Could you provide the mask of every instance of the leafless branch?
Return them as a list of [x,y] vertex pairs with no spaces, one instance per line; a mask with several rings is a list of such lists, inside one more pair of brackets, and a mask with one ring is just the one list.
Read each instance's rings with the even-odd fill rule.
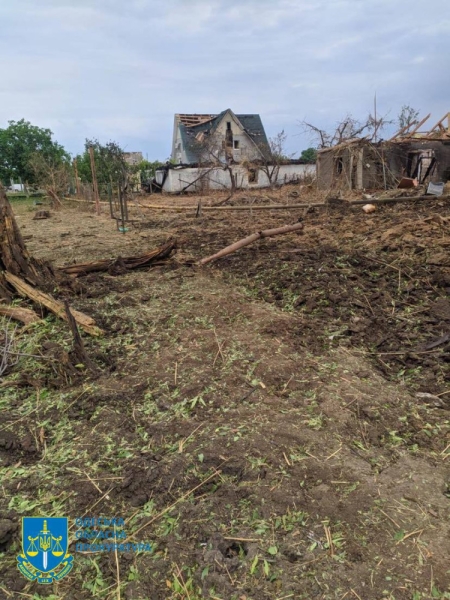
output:
[[338,121],[333,131],[327,131],[316,126],[304,120],[299,123],[302,133],[306,133],[310,134],[312,143],[316,144],[316,147],[320,149],[334,146],[351,139],[363,136],[369,139],[376,139],[378,133],[384,129],[387,125],[392,123],[393,121],[387,119],[387,115],[375,118],[371,113],[363,122],[356,119],[350,114]]
[[46,189],[47,193],[52,199],[55,208],[59,208],[62,204],[60,198],[68,190],[70,181],[70,172],[67,163],[46,158],[42,153],[36,152],[31,156],[30,165],[35,175],[37,181],[39,185]]

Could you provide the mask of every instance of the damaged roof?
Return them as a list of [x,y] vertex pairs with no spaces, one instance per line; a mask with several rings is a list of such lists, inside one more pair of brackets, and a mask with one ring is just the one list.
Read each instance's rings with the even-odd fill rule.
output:
[[176,116],[179,122],[188,127],[199,125],[206,122],[210,121],[218,115],[194,114],[177,114]]
[[[180,126],[180,131],[183,142],[185,148],[193,152],[193,141],[198,135],[202,133],[206,134],[213,133],[227,112],[232,112],[229,108],[215,115],[205,114],[179,114],[175,115],[176,119]],[[244,130],[263,153],[265,148],[269,148],[268,140],[259,114],[237,114],[235,116],[242,126]]]

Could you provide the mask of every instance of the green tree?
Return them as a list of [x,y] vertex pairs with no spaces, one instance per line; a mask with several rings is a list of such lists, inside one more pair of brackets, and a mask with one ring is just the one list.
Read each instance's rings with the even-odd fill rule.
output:
[[317,158],[317,151],[315,148],[311,147],[307,149],[302,151],[300,157],[301,160],[304,160],[308,162],[315,162]]
[[152,162],[144,159],[136,166],[131,168],[131,172],[140,172],[142,181],[147,181],[154,178],[156,170],[161,167],[165,164],[157,160]]
[[92,147],[94,151],[94,156],[97,178],[99,187],[104,191],[107,185],[112,182],[115,186],[119,180],[122,183],[128,171],[128,166],[124,158],[124,151],[116,142],[112,141],[102,144],[96,139],[86,139],[85,144],[85,150],[82,155],[77,156],[77,165],[79,177],[85,182],[92,182],[92,175],[89,149]]
[[0,180],[7,186],[13,178],[16,182],[20,179],[24,182],[36,183],[35,173],[30,164],[31,157],[36,153],[40,154],[47,160],[57,163],[69,158],[68,154],[61,145],[52,139],[52,130],[38,127],[22,119],[18,121],[9,121],[8,127],[0,130]]
[[411,127],[411,125],[416,124],[419,115],[419,111],[408,105],[403,105],[397,119],[399,130],[403,129],[406,127]]

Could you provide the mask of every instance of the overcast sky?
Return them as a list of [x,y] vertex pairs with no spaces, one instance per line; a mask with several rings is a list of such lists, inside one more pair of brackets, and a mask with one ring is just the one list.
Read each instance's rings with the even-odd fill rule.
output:
[[230,107],[235,113],[260,113],[269,137],[284,129],[288,134],[288,151],[297,153],[310,145],[308,137],[300,134],[298,122],[305,119],[327,129],[348,112],[361,119],[372,109],[376,91],[379,111],[395,118],[403,104],[409,104],[420,110],[422,117],[431,112],[430,126],[450,109],[450,0],[218,0],[0,0],[0,127],[5,127],[8,120],[24,119],[53,131],[57,140],[73,153],[81,152],[86,137],[118,141],[127,151],[141,150],[150,160],[167,158],[170,153],[174,112],[216,113]]

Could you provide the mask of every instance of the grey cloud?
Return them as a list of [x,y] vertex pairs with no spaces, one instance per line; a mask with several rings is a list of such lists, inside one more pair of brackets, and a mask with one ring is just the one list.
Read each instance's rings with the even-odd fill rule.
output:
[[166,158],[170,150],[173,112],[216,112],[228,107],[238,112],[260,112],[270,136],[283,128],[289,133],[289,152],[299,151],[308,145],[308,139],[299,135],[298,120],[305,117],[323,127],[331,127],[339,117],[349,112],[360,118],[370,111],[376,90],[380,111],[396,115],[402,103],[410,103],[438,118],[449,108],[448,55],[449,19],[445,19],[447,0],[430,0],[425,11],[420,0],[184,0],[110,0],[106,2],[57,0],[20,0],[4,2],[0,9],[2,26],[0,75],[3,85],[0,94],[0,127],[9,119],[25,118],[43,126],[51,126],[57,138],[73,152],[79,151],[86,136],[115,139],[130,149],[141,149],[152,158]]

